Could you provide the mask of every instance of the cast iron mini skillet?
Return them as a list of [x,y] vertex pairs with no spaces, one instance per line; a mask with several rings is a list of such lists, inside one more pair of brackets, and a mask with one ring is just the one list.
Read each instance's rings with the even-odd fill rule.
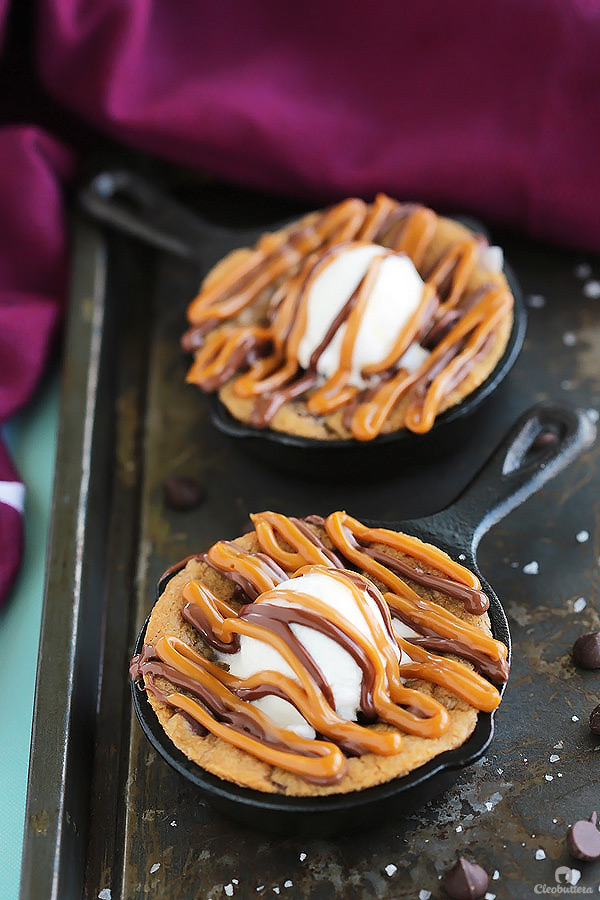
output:
[[[144,691],[132,683],[133,702],[141,725],[148,738],[164,759],[197,788],[201,796],[221,812],[253,828],[277,832],[323,836],[375,826],[390,817],[409,814],[448,787],[461,770],[482,756],[493,738],[493,713],[479,713],[475,732],[460,748],[444,753],[405,776],[375,787],[347,794],[310,798],[299,798],[271,795],[240,787],[211,775],[189,760],[173,745],[160,726]],[[494,636],[510,647],[509,627],[502,605],[490,584],[480,575],[476,560],[477,547],[482,536],[491,526],[541,487],[575,458],[595,437],[595,428],[582,411],[542,405],[534,407],[522,417],[457,500],[443,511],[424,518],[391,523],[373,522],[369,524],[408,532],[443,549],[478,574],[490,601],[489,615]],[[169,579],[182,567],[184,562],[165,573],[158,585],[157,598],[162,593]],[[137,640],[135,654],[142,651],[147,621]]]
[[[417,435],[405,429],[381,435],[368,442],[345,439],[324,440],[285,434],[268,428],[260,429],[241,423],[232,416],[216,395],[206,395],[211,419],[216,428],[242,444],[247,451],[272,466],[313,478],[338,480],[350,471],[353,478],[378,477],[397,468],[402,462],[440,455],[469,436],[473,415],[504,379],[514,364],[522,347],[526,328],[526,312],[521,289],[512,269],[506,263],[504,271],[515,299],[513,326],[505,352],[488,378],[460,403],[441,414],[427,434]],[[207,269],[236,247],[252,246],[265,230],[281,228],[284,223],[248,230],[225,229],[205,221],[132,172],[104,172],[95,177],[80,195],[85,209],[101,221],[169,251],[200,262]],[[485,227],[475,220],[460,218],[472,230],[485,234]]]

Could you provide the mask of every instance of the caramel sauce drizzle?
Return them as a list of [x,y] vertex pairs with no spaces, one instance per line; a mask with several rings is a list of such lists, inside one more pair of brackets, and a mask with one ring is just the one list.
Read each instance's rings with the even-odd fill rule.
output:
[[[287,572],[292,572],[307,564],[316,564],[333,565],[341,569],[345,564],[329,550],[316,537],[301,521],[278,513],[269,511],[258,514],[250,514],[259,543],[265,553]],[[293,549],[289,551],[283,548],[278,540],[278,536]]]
[[352,419],[352,431],[357,439],[368,440],[377,436],[390,413],[401,397],[412,390],[412,399],[406,414],[406,426],[416,433],[424,433],[430,430],[443,400],[473,368],[479,352],[494,329],[512,306],[512,296],[504,289],[495,287],[488,289],[475,306],[460,318],[434,349],[427,360],[411,375],[401,368],[396,375],[386,382],[365,402],[358,407]]
[[[283,403],[304,396],[310,414],[324,416],[350,403],[356,406],[347,426],[356,439],[366,441],[378,436],[401,397],[410,396],[404,426],[418,434],[430,430],[447,397],[463,382],[481,356],[479,351],[509,313],[514,302],[510,290],[489,284],[473,309],[469,309],[468,284],[477,264],[481,238],[470,236],[450,244],[425,278],[422,264],[436,232],[438,216],[426,207],[399,203],[380,193],[370,205],[352,198],[322,212],[315,213],[285,231],[264,235],[253,250],[249,250],[223,272],[210,276],[188,308],[190,328],[181,341],[186,351],[195,350],[195,358],[186,379],[208,392],[217,390],[234,377],[234,390],[238,397],[255,399],[250,421],[258,427],[266,427]],[[419,305],[397,337],[393,348],[380,363],[364,367],[362,375],[380,385],[362,390],[348,383],[353,352],[363,314],[383,258],[393,253],[408,255],[424,278],[425,285]],[[381,243],[381,255],[374,258],[362,282],[330,328],[326,339],[312,356],[309,371],[301,370],[297,351],[305,329],[311,284],[333,255],[364,243]],[[446,323],[445,334],[415,373],[397,367],[408,346],[429,334],[434,342],[437,322]],[[319,357],[341,324],[347,323],[337,371],[320,385],[315,370]],[[265,296],[265,291],[272,291],[272,312],[253,324],[244,323],[242,314]]]
[[[418,679],[443,686],[479,710],[492,711],[501,699],[498,691],[490,681],[458,660],[432,651],[462,655],[494,680],[505,681],[508,673],[506,646],[417,593],[399,575],[406,574],[412,582],[445,592],[482,611],[486,608],[478,577],[434,547],[408,535],[381,528],[371,528],[339,510],[324,519],[313,515],[304,521],[268,511],[251,516],[260,551],[248,552],[234,542],[218,541],[201,559],[241,588],[248,602],[239,609],[217,596],[201,580],[191,580],[183,587],[183,617],[214,651],[236,653],[244,634],[276,649],[294,673],[292,678],[267,669],[244,679],[236,677],[173,635],[164,635],[131,661],[131,678],[143,678],[145,688],[208,731],[268,763],[320,784],[334,784],[345,776],[347,756],[368,753],[391,755],[401,752],[401,732],[435,740],[447,730],[450,720],[444,706],[427,694],[405,685],[407,679]],[[343,719],[336,713],[333,695],[318,665],[292,630],[292,624],[313,628],[338,643],[355,661],[362,671],[360,709],[367,722],[381,722],[398,730],[377,730]],[[350,592],[368,628],[368,636],[319,598],[276,585],[309,572],[318,572],[341,582]],[[317,733],[312,741],[280,727],[249,701],[272,693],[292,703]],[[417,632],[416,638],[399,637],[393,629],[394,616]],[[388,553],[382,546],[417,561],[415,567]],[[352,565],[388,588],[384,594]],[[315,531],[316,527],[326,529],[333,551]],[[431,566],[438,574],[426,574],[419,564]]]
[[[207,702],[206,706],[178,691],[161,692],[163,701],[185,712],[214,735],[274,765],[321,783],[334,783],[342,778],[346,770],[346,760],[341,750],[331,742],[306,739],[278,726],[260,710],[237,697],[227,684],[232,684],[226,673],[206,660],[176,637],[160,637],[154,648],[157,659],[173,670],[186,676],[185,687],[193,683],[194,693],[203,692]],[[219,720],[208,710],[212,709],[219,714]],[[297,690],[295,685],[286,685],[292,692]],[[163,675],[163,670],[158,667],[156,674]],[[244,725],[251,729],[249,733],[242,729]],[[147,689],[155,689],[152,681]]]
[[268,555],[250,554],[234,542],[226,541],[220,541],[211,547],[207,555],[207,561],[213,566],[224,574],[231,573],[237,573],[256,590],[256,596],[271,589],[285,577],[277,565],[274,565],[275,560]]
[[[419,631],[419,626],[433,628],[441,636],[461,640],[492,659],[505,661],[507,653],[505,646],[436,604],[420,596],[396,574],[360,547],[357,540],[384,544],[409,555],[436,568],[461,585],[468,587],[480,594],[481,585],[478,578],[468,570],[446,557],[441,551],[414,538],[381,528],[369,528],[343,512],[336,512],[326,518],[324,525],[333,543],[349,561],[389,588],[391,592],[383,594],[392,613],[398,612],[400,618]],[[412,576],[415,581],[419,580],[419,570],[415,569]],[[452,589],[451,585],[445,589],[448,594]],[[484,603],[480,613],[486,611]]]

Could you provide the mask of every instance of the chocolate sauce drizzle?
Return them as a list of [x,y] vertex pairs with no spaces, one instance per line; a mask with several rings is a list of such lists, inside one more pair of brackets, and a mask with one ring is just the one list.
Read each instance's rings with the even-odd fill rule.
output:
[[[399,203],[380,193],[371,205],[352,199],[310,216],[284,231],[266,236],[230,270],[209,280],[188,308],[189,329],[182,338],[182,347],[196,356],[186,379],[206,391],[216,391],[232,379],[234,394],[253,399],[249,422],[257,428],[267,427],[284,404],[302,397],[310,415],[323,416],[343,407],[343,424],[359,441],[375,438],[403,396],[409,399],[404,426],[419,433],[427,432],[450,395],[487,356],[502,322],[512,316],[513,297],[505,283],[492,281],[473,290],[470,285],[485,238],[474,234],[452,241],[426,269],[424,263],[438,227],[438,216],[424,206]],[[362,290],[371,291],[370,268],[335,317],[318,347],[313,352],[305,371],[298,362],[299,331],[314,275],[348,247],[379,243],[382,252],[370,265],[377,266],[385,255],[408,255],[423,278],[425,286],[419,311],[398,335],[393,358],[368,373],[368,384],[364,389],[350,388],[343,364],[322,387],[317,371],[318,360],[343,324],[355,342],[361,319],[352,315]],[[414,375],[399,367],[403,352],[415,341],[431,352]],[[264,313],[256,306],[266,290],[279,301]]]
[[[192,581],[184,589],[182,615],[209,647],[222,654],[237,653],[244,633],[288,649],[302,678],[293,691],[289,679],[276,673],[248,680],[235,678],[175,638],[161,637],[131,660],[130,675],[158,700],[175,707],[198,734],[226,727],[226,738],[263,759],[318,783],[336,783],[343,775],[343,757],[323,755],[323,747],[336,746],[347,755],[399,752],[389,732],[373,732],[363,724],[388,720],[401,730],[432,737],[442,734],[448,722],[444,707],[418,690],[402,686],[402,672],[446,686],[480,709],[493,709],[500,699],[494,687],[469,668],[453,661],[445,653],[467,660],[486,678],[500,685],[508,678],[506,647],[413,591],[402,579],[462,601],[466,609],[481,615],[489,604],[474,575],[431,546],[382,529],[370,529],[339,511],[324,519],[314,515],[301,519],[266,512],[252,516],[260,548],[252,553],[236,542],[220,542],[198,558],[231,582],[247,601],[232,619],[233,608],[217,600],[206,587]],[[340,645],[361,669],[359,722],[337,721],[333,692],[318,664],[293,630],[293,625],[313,629]],[[318,600],[297,603],[302,594],[293,593],[293,576],[315,569],[346,584],[363,610],[376,609],[378,616],[373,645],[357,635],[346,621],[321,614]],[[318,698],[320,713],[312,706],[317,738],[313,745],[261,716],[250,701],[272,694],[291,703],[311,721],[311,705]],[[258,590],[258,584],[275,586],[290,578],[292,593],[273,591],[274,598],[290,596],[291,604],[270,603],[271,594]],[[417,633],[400,640],[395,634],[393,617]],[[383,596],[370,578],[375,578],[398,592]],[[412,546],[416,554],[411,563],[388,551],[395,548],[406,557]],[[423,558],[441,574],[429,574],[421,567]],[[399,660],[398,644],[412,661]]]

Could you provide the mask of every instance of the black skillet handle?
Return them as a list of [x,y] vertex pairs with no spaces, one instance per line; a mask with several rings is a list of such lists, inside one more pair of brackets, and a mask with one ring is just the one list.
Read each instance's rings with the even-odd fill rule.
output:
[[102,172],[94,177],[80,192],[80,202],[85,211],[99,221],[153,245],[188,259],[201,260],[206,243],[221,238],[231,237],[231,231],[206,221],[199,215],[188,210],[143,178],[129,171],[116,170]]
[[581,410],[542,404],[533,407],[522,416],[456,501],[443,511],[420,521],[419,525],[449,547],[456,546],[456,535],[460,536],[474,556],[481,537],[498,521],[538,490],[563,469],[595,440],[596,429],[587,414]]

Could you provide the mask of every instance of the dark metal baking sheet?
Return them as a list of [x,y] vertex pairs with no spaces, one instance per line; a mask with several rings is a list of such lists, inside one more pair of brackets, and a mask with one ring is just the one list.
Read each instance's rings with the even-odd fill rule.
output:
[[[577,863],[565,852],[564,835],[568,822],[588,817],[599,801],[600,739],[591,735],[585,720],[600,698],[600,673],[575,670],[570,659],[571,644],[582,631],[600,627],[596,604],[599,553],[597,447],[593,448],[483,539],[478,562],[505,604],[515,641],[512,677],[498,716],[496,740],[484,760],[461,774],[454,788],[413,816],[369,833],[333,841],[271,837],[220,818],[152,751],[132,713],[127,672],[131,647],[153,600],[154,584],[166,566],[222,537],[234,537],[244,529],[249,511],[269,508],[296,514],[346,508],[355,516],[391,520],[425,515],[450,503],[522,411],[539,400],[555,400],[593,409],[600,408],[600,300],[585,296],[577,264],[590,262],[598,279],[600,262],[539,245],[514,234],[496,233],[521,281],[530,306],[528,337],[514,371],[478,416],[469,440],[433,464],[405,464],[395,477],[355,486],[315,483],[270,471],[212,428],[201,395],[183,382],[187,362],[178,347],[185,307],[201,276],[194,265],[117,235],[106,236],[80,217],[76,222],[71,305],[65,353],[54,510],[38,676],[23,866],[22,900],[92,898],[110,900],[290,896],[304,899],[444,897],[439,878],[460,853],[481,863],[492,876],[488,893],[517,900],[534,895],[536,884],[555,887],[558,865],[581,870],[580,887],[599,888],[600,863]],[[182,182],[173,186],[204,212],[247,226],[281,218],[299,207],[213,187],[190,196]],[[207,499],[196,512],[180,513],[164,507],[162,480],[173,473],[194,476],[207,486]]]

